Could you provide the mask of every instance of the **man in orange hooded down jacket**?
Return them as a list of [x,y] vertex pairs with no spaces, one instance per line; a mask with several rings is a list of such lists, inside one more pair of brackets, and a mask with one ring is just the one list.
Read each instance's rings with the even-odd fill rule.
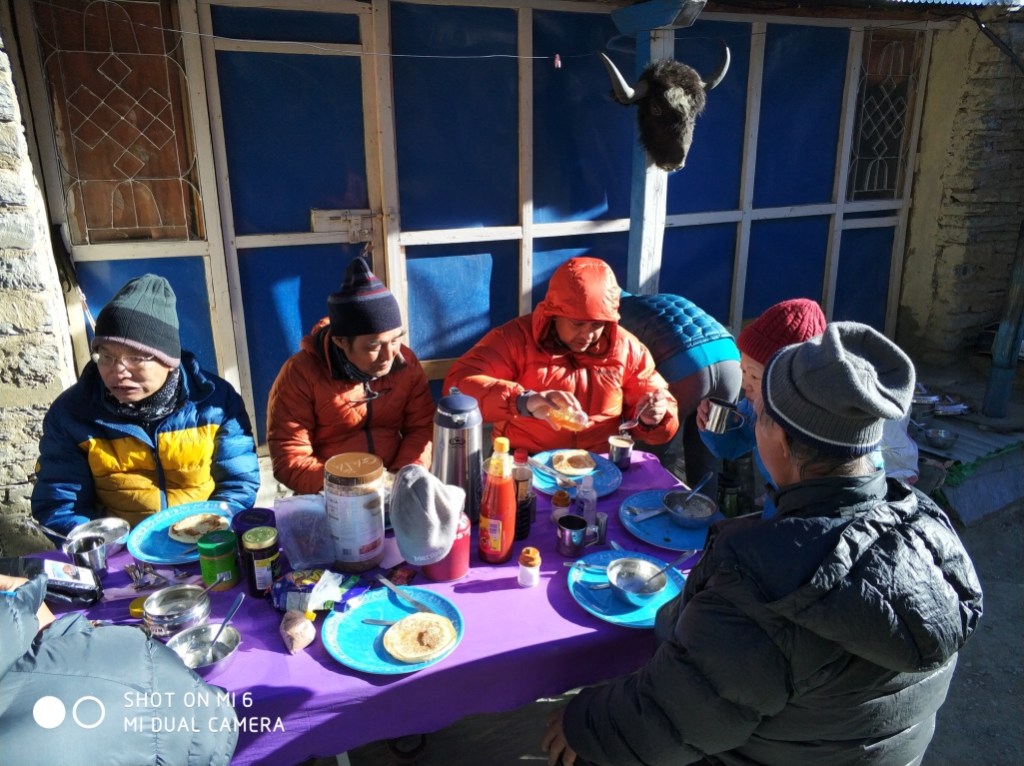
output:
[[513,448],[526,448],[530,453],[570,447],[605,453],[608,448],[608,437],[618,432],[621,423],[640,414],[633,436],[653,445],[669,441],[679,428],[677,406],[646,347],[632,334],[618,325],[620,288],[610,267],[598,258],[581,257],[568,260],[553,273],[546,296],[530,315],[522,316],[492,330],[453,364],[445,380],[444,391],[453,386],[478,400],[484,421],[494,423],[494,436],[507,436]]
[[430,468],[434,406],[424,371],[412,351],[400,342],[405,333],[397,301],[360,256],[351,262],[341,289],[328,297],[329,316],[322,319],[302,341],[300,350],[285,362],[268,396],[268,442],[275,479],[299,494],[314,494],[324,488],[324,465],[332,456],[349,451],[377,454],[389,471],[414,463]]

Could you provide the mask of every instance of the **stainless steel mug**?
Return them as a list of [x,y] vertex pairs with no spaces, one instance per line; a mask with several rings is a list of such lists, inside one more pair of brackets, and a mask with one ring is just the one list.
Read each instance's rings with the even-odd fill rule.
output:
[[617,466],[621,471],[625,471],[629,469],[634,445],[634,441],[630,435],[625,433],[620,433],[609,437],[608,441],[609,445],[609,460]]
[[561,555],[572,558],[577,558],[582,555],[587,546],[606,542],[607,514],[603,512],[598,512],[596,526],[588,526],[586,521],[583,517],[570,513],[560,517],[556,523],[556,549]]
[[708,415],[706,430],[716,434],[721,434],[739,427],[743,425],[745,418],[738,410],[734,403],[729,402],[711,397],[709,401],[710,405]]
[[477,400],[452,387],[448,396],[440,398],[435,415],[433,441],[434,447],[431,473],[445,483],[461,487],[466,493],[465,512],[472,522],[478,521],[482,486],[482,419]]

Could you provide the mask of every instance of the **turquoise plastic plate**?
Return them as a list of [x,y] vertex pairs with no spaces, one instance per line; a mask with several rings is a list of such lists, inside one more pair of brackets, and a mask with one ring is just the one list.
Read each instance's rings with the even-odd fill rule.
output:
[[321,634],[322,642],[330,655],[341,664],[358,671],[373,674],[401,674],[417,671],[439,662],[450,654],[460,644],[464,631],[463,618],[456,606],[446,598],[429,590],[407,586],[399,586],[413,597],[451,620],[456,630],[456,640],[445,654],[430,661],[419,663],[404,663],[392,657],[383,647],[383,636],[388,627],[363,624],[362,619],[398,620],[415,612],[415,608],[387,589],[372,590],[350,603],[344,612],[330,612],[322,624]]
[[667,571],[669,577],[664,590],[641,607],[630,605],[611,589],[592,589],[588,585],[606,583],[608,578],[602,569],[592,567],[605,567],[615,559],[627,557],[644,559],[652,562],[660,568],[669,563],[653,556],[639,552],[610,550],[590,553],[577,560],[576,564],[569,568],[568,579],[570,593],[580,606],[593,615],[608,622],[630,628],[646,629],[653,628],[657,611],[663,605],[680,594],[685,583],[685,577],[674,567]]
[[[227,503],[207,501],[183,504],[166,509],[146,518],[132,530],[128,537],[127,548],[130,554],[137,560],[145,563],[171,565],[183,564],[198,561],[199,556],[194,544],[182,543],[171,539],[168,534],[170,526],[190,515],[201,513],[216,513],[231,520],[233,513]],[[191,552],[184,553],[191,548]]]
[[[598,454],[590,452],[591,457],[595,460],[596,466],[592,473],[594,485],[598,497],[603,497],[615,491],[622,483],[622,472],[616,465],[606,458]],[[552,495],[560,488],[554,478],[534,470],[533,485],[536,490],[547,495]],[[539,453],[532,457],[550,468],[552,455],[560,450],[552,450]],[[575,496],[575,487],[567,490],[571,498]],[[578,487],[579,481],[574,480]]]
[[[640,540],[654,546],[676,551],[692,549],[699,550],[703,548],[707,535],[707,525],[701,528],[691,529],[684,528],[672,521],[667,513],[639,522],[633,521],[635,514],[628,509],[642,512],[663,507],[662,498],[672,489],[645,490],[628,497],[621,503],[619,510],[619,519],[625,529]],[[719,510],[708,519],[708,525],[724,518]]]

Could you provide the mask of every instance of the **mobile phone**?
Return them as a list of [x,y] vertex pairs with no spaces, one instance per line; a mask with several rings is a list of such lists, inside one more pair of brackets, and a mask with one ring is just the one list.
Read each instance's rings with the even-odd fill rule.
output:
[[80,605],[89,605],[98,601],[102,596],[102,587],[94,571],[86,567],[80,567],[68,562],[28,557],[0,558],[0,573],[29,578],[41,573],[48,577],[45,599]]

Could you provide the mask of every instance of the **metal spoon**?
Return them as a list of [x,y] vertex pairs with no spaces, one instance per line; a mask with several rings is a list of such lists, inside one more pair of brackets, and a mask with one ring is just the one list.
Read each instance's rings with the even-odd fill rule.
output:
[[27,518],[23,520],[25,526],[33,527],[38,530],[44,533],[64,541],[69,541],[68,537],[44,525],[33,518]]
[[708,482],[715,475],[713,471],[709,471],[704,475],[684,497],[677,507],[684,507],[688,501],[704,487]]
[[674,566],[678,565],[680,563],[697,552],[695,549],[683,551],[681,555],[671,561],[663,567],[646,579],[638,590],[638,592],[642,592],[646,590],[648,584],[653,580]]
[[231,575],[231,573],[227,571],[217,573],[214,582],[208,585],[198,594],[190,605],[190,607],[195,605],[201,597],[217,585],[227,580]]
[[224,620],[206,650],[201,664],[205,664],[211,660],[219,638],[224,630],[228,625],[241,605],[245,597],[245,592],[239,592],[228,611]]

